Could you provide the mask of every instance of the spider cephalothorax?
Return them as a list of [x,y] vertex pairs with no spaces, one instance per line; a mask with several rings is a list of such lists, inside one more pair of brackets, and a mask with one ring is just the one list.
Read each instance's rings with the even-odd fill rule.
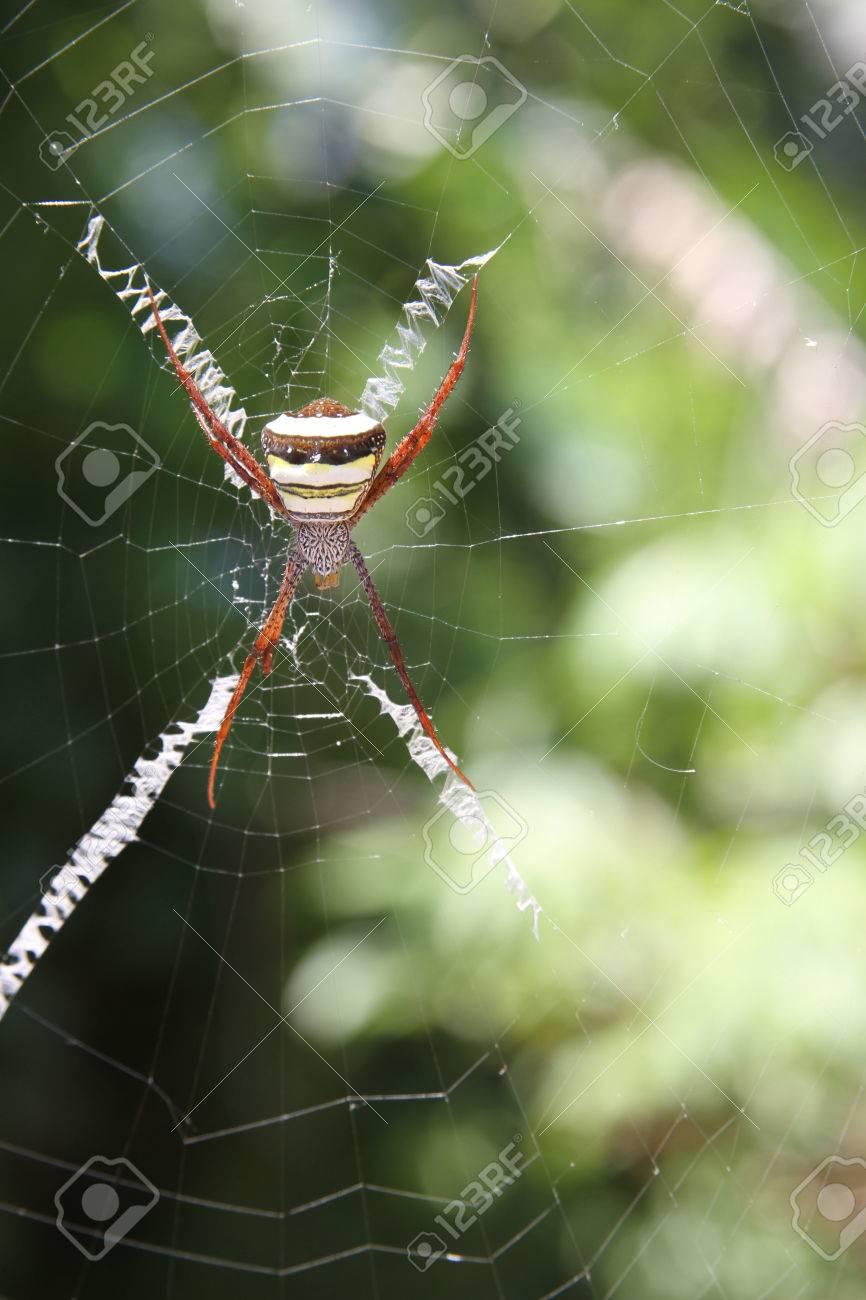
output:
[[218,733],[210,769],[208,796],[214,808],[214,783],[220,753],[242,696],[257,662],[268,674],[289,605],[305,568],[311,568],[318,588],[337,586],[340,566],[352,562],[399,675],[424,730],[456,775],[472,787],[440,742],[408,676],[400,647],[360,551],[350,537],[361,516],[398,480],[430,439],[441,407],[463,370],[474,321],[478,278],[474,278],[469,316],[461,347],[433,399],[413,429],[403,438],[378,474],[386,434],[381,422],[328,398],[320,398],[297,411],[285,413],[268,422],[261,434],[269,474],[214,414],[189,371],[181,363],[164,327],[156,298],[148,284],[147,289],[158,331],[210,445],[246,484],[297,530],[296,547],[290,552],[277,599],[246,660]]

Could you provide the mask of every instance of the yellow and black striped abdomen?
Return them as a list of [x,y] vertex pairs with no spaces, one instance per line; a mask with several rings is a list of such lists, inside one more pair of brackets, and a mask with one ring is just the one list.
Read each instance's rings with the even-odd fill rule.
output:
[[263,429],[262,440],[269,472],[288,511],[293,515],[306,520],[322,519],[340,521],[352,515],[368,489],[378,466],[385,440],[384,428],[375,419],[348,409],[328,399],[321,399],[299,412],[280,416]]

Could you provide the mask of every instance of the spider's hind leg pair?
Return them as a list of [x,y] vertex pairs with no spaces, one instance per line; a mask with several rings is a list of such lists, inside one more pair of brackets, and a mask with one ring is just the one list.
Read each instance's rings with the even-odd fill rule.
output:
[[430,439],[440,411],[463,370],[474,323],[478,278],[474,277],[468,319],[462,343],[434,397],[413,429],[403,438],[382,467],[378,469],[386,434],[380,422],[329,399],[321,398],[296,412],[282,414],[263,429],[262,437],[269,473],[217,418],[188,370],[183,366],[169,338],[151,287],[146,287],[160,337],[210,445],[253,492],[297,530],[297,545],[289,555],[277,598],[250,651],[218,731],[209,774],[208,797],[211,808],[215,806],[214,785],[220,754],[243,694],[258,662],[268,675],[288,608],[303,572],[310,566],[318,587],[336,586],[341,565],[349,561],[355,567],[379,628],[421,726],[451,768],[470,788],[474,788],[444,749],[408,675],[400,646],[362,556],[350,534],[364,514],[398,481]]

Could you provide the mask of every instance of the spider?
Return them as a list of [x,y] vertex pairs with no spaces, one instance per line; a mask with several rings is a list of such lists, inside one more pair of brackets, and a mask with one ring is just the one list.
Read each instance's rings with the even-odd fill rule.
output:
[[338,586],[341,565],[352,562],[406,692],[423,729],[452,770],[472,790],[474,786],[446,752],[410,680],[400,647],[364,559],[350,535],[362,517],[401,477],[429,441],[441,409],[463,371],[474,323],[477,294],[477,274],[473,281],[468,319],[461,345],[425,412],[377,473],[386,438],[382,423],[329,398],[320,398],[296,411],[282,414],[264,427],[261,438],[269,473],[216,416],[171,343],[150,284],[146,288],[160,337],[210,446],[267,505],[295,529],[295,546],[290,550],[277,598],[247,657],[217,734],[208,778],[208,803],[215,809],[215,781],[220,755],[245,690],[258,662],[268,676],[288,608],[306,568],[312,568],[316,586],[321,589]]

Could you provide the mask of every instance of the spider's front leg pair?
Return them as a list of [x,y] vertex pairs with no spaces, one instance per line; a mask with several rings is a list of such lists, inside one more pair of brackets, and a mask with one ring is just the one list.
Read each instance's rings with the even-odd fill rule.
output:
[[347,560],[355,566],[382,635],[421,726],[451,768],[470,788],[474,788],[444,749],[408,675],[400,647],[360,551],[348,536],[362,516],[398,481],[430,439],[441,408],[462,373],[473,328],[477,294],[477,275],[473,282],[469,315],[462,343],[434,397],[414,428],[403,438],[378,474],[372,477],[384,439],[384,432],[377,423],[324,398],[295,415],[284,415],[266,430],[272,442],[290,448],[291,461],[269,454],[272,478],[215,415],[189,371],[183,366],[169,338],[153,290],[146,286],[156,325],[173,366],[210,445],[255,493],[298,530],[298,546],[289,556],[277,599],[248,655],[217,735],[209,773],[208,800],[215,807],[214,786],[218,761],[240,701],[258,661],[268,675],[289,605],[305,568],[313,565],[319,586],[334,585],[336,570]]

